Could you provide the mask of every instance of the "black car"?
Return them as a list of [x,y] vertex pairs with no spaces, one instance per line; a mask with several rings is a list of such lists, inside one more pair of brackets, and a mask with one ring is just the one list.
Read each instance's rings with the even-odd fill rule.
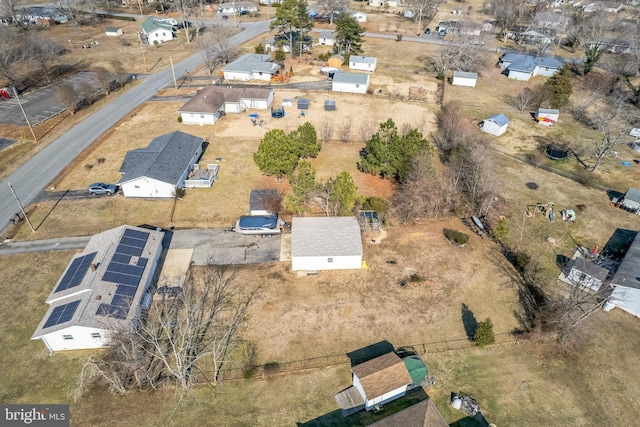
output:
[[424,32],[424,34],[429,34],[431,33],[431,29],[430,28],[426,28]]

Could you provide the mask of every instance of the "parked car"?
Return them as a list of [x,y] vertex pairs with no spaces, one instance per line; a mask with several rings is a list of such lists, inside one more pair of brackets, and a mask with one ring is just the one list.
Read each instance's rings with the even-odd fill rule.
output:
[[445,29],[440,29],[438,32],[438,36],[445,36],[447,32],[447,30]]
[[88,191],[92,196],[103,195],[107,195],[109,196],[115,194],[118,190],[117,186],[113,184],[99,183],[94,183],[89,186]]
[[431,33],[431,29],[430,28],[426,28],[424,32],[424,34],[428,34],[427,35]]

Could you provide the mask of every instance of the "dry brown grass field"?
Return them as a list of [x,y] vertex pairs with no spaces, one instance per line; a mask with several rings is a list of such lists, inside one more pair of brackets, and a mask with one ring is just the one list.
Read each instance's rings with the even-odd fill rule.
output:
[[[399,346],[465,338],[461,304],[466,304],[478,321],[490,316],[498,334],[517,329],[518,299],[505,274],[506,264],[496,243],[472,234],[466,248],[448,244],[441,231],[446,227],[468,232],[458,219],[420,221],[408,226],[390,225],[377,245],[367,235],[363,250],[368,269],[297,277],[286,262],[239,268],[237,278],[242,285],[262,285],[241,335],[257,344],[259,364],[345,353],[383,339]],[[418,74],[414,43],[372,40],[365,44],[366,55],[381,50],[393,60],[380,57],[382,67],[372,76],[372,84],[384,89],[381,95],[337,95],[325,92],[276,91],[276,101],[299,95],[311,98],[311,108],[303,118],[293,107],[280,121],[266,117],[264,127],[253,127],[246,114],[228,115],[213,127],[187,126],[177,122],[179,101],[148,102],[87,150],[51,184],[58,190],[85,188],[90,181],[117,181],[119,166],[127,150],[146,146],[153,137],[178,129],[207,139],[202,165],[220,160],[220,180],[209,189],[192,189],[177,203],[172,223],[170,217],[173,201],[129,200],[123,197],[41,203],[31,209],[32,221],[40,227],[35,234],[22,227],[16,238],[25,240],[60,236],[93,234],[123,223],[184,227],[227,226],[246,210],[250,189],[282,184],[260,175],[251,158],[265,132],[276,127],[290,131],[308,120],[317,127],[327,119],[338,125],[350,119],[352,142],[328,141],[313,163],[321,180],[349,170],[362,195],[393,195],[391,183],[357,172],[356,164],[362,144],[357,129],[364,116],[378,123],[389,117],[401,123],[424,124],[425,135],[433,131],[437,105],[393,100],[385,95],[414,84],[435,85],[434,78]],[[0,365],[13,367],[0,373],[0,401],[71,403],[72,425],[179,426],[204,425],[220,426],[345,425],[332,395],[350,384],[350,375],[347,364],[236,381],[196,389],[197,400],[170,389],[114,396],[96,387],[76,403],[68,395],[88,353],[65,352],[49,357],[42,343],[28,341],[46,309],[45,299],[72,255],[71,251],[0,257],[0,269],[7,278],[0,283],[0,312],[7,314],[0,328]],[[450,424],[473,425],[448,405],[451,391],[465,391],[478,399],[488,420],[498,425],[635,425],[639,369],[637,362],[638,320],[616,310],[590,316],[563,349],[543,340],[511,344],[509,335],[498,335],[500,344],[486,348],[427,353],[425,360],[437,384],[428,391]],[[540,260],[550,281],[557,274],[554,255],[571,253],[576,243],[603,245],[615,228],[640,229],[638,217],[610,207],[607,194],[496,153],[496,173],[503,182],[504,215],[512,220],[512,245],[520,244]],[[589,138],[589,134],[567,117],[555,128],[538,128],[523,114],[508,113],[513,125],[505,135],[492,141],[498,149],[511,154],[525,154],[537,146],[537,138]],[[462,99],[472,121],[505,109],[502,96],[520,86],[488,67],[476,89],[445,87],[446,99]],[[588,206],[575,223],[551,222],[539,216],[522,220],[527,203],[555,201],[557,209],[574,209],[578,203]],[[311,79],[319,66],[293,62],[294,78]],[[323,112],[324,99],[337,99],[337,112]],[[399,285],[415,273],[422,281]],[[617,169],[609,158],[602,171]],[[178,93],[194,92],[197,88],[183,88]]]

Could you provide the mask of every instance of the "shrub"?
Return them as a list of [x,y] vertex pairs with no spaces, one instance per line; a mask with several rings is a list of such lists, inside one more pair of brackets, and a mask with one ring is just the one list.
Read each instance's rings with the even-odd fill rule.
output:
[[85,164],[84,167],[87,170],[91,170],[94,166],[93,164],[87,163],[89,164]]
[[183,121],[182,116],[178,116],[177,120],[178,120],[179,123],[182,123]]
[[423,281],[423,279],[419,274],[415,273],[411,275],[409,279],[411,283],[419,283]]
[[286,54],[282,48],[281,47],[277,49],[274,54],[274,57],[276,61],[284,61],[286,57]]
[[98,164],[102,164],[107,160],[103,157],[101,157],[97,159],[97,162]]
[[253,377],[254,371],[253,369],[248,369],[244,371],[243,374],[244,379],[250,379]]
[[490,233],[493,238],[502,244],[506,244],[509,238],[510,234],[510,229],[508,219],[503,217],[498,222],[497,226],[493,229],[492,229]]
[[261,43],[260,43],[255,47],[254,52],[254,53],[259,54],[265,54],[265,48],[263,44]]
[[527,268],[528,266],[531,262],[531,257],[528,253],[524,252],[517,252],[513,254],[513,264],[516,269],[520,272],[524,272]]
[[460,232],[456,230],[449,229],[445,229],[444,232],[445,237],[449,240],[449,241],[454,242],[461,246],[466,244],[468,242],[469,238],[467,234]]
[[474,340],[475,344],[479,347],[483,347],[487,345],[495,343],[495,338],[492,321],[488,317],[487,319],[478,323],[477,328],[474,335]]
[[280,364],[278,362],[272,361],[264,364],[263,368],[265,372],[272,372],[276,371],[280,368]]
[[330,51],[325,53],[322,53],[318,55],[318,58],[322,61],[326,62],[332,56]]

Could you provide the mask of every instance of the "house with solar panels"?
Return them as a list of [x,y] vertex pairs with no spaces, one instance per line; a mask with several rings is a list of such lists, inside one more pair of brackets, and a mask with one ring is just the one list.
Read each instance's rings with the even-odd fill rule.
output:
[[110,331],[120,330],[135,327],[141,311],[149,307],[152,297],[149,291],[162,249],[163,232],[124,225],[93,236],[82,253],[78,254],[73,258],[46,301],[49,307],[41,322],[32,336],[32,340],[41,339],[50,352],[69,350],[101,348],[108,345]]

